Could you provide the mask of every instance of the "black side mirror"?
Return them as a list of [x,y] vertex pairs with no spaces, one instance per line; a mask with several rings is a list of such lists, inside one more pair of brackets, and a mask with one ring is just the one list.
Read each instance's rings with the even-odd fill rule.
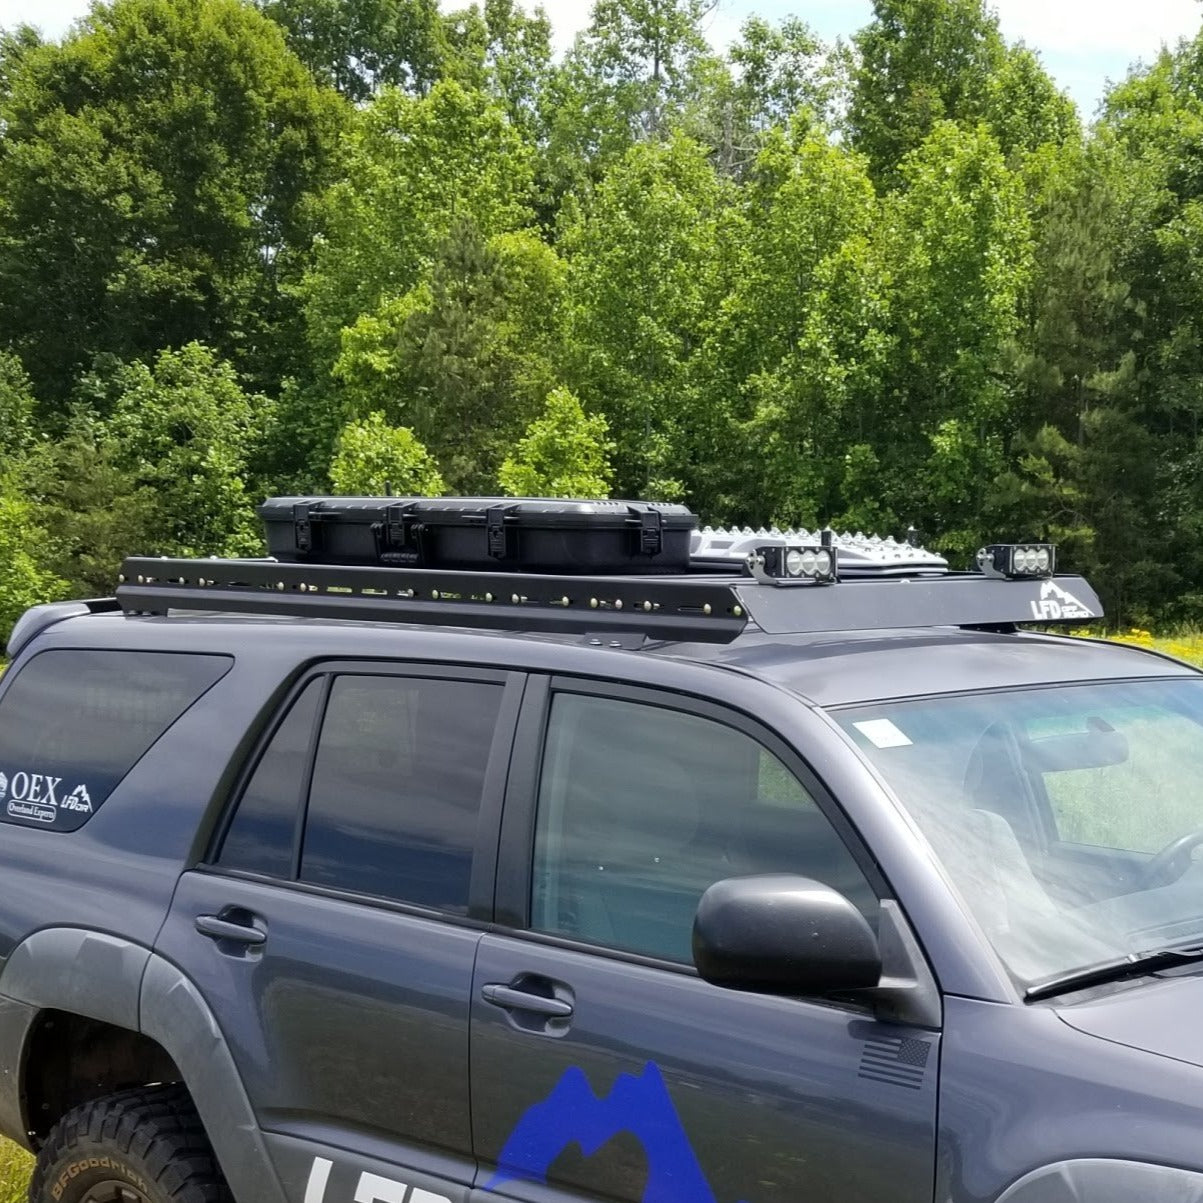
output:
[[877,939],[861,912],[845,897],[829,887],[809,879],[790,875],[764,875],[723,880],[711,886],[701,898],[693,926],[693,958],[702,979],[717,985],[782,994],[815,996],[878,986],[883,967]]

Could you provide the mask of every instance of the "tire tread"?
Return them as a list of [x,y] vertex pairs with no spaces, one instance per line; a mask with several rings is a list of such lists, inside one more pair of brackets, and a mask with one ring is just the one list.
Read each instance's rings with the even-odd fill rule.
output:
[[142,1162],[147,1178],[160,1191],[164,1203],[234,1203],[201,1122],[184,1085],[135,1088],[88,1102],[67,1113],[52,1130],[39,1154],[29,1188],[28,1203],[51,1203],[50,1185],[56,1166],[74,1154],[104,1149]]

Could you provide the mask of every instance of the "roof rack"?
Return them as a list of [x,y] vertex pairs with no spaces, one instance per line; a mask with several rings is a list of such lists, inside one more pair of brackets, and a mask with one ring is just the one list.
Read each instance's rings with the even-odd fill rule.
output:
[[579,635],[594,643],[623,643],[622,636],[689,642],[730,643],[752,623],[768,634],[797,634],[947,626],[1007,630],[1023,624],[1052,625],[1102,619],[1104,611],[1094,590],[1080,577],[993,578],[977,573],[882,575],[832,584],[737,575],[730,560],[725,575],[692,573],[660,576],[570,576],[280,563],[268,560],[211,560],[131,558],[124,565],[116,600],[127,613],[162,614],[177,610],[439,625]]
[[491,629],[587,634],[597,637],[632,634],[674,641],[730,642],[747,626],[746,611],[728,579],[684,575],[627,577],[565,576],[379,567],[311,565],[259,560],[209,560],[130,558],[124,563],[116,598],[127,612],[162,614],[174,609],[459,626]]

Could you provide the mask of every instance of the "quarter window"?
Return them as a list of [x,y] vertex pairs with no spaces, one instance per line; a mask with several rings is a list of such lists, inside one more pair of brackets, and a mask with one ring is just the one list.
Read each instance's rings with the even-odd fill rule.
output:
[[488,759],[502,695],[501,685],[392,676],[342,675],[332,682],[313,772],[301,863],[302,880],[458,913],[467,911],[471,860]]
[[563,693],[554,699],[546,743],[538,805],[531,920],[534,929],[688,964],[693,918],[702,893],[718,879],[764,873],[792,873],[822,881],[847,895],[875,922],[878,899],[849,851],[802,783],[778,758],[748,735],[714,721],[667,708]]
[[273,876],[292,877],[299,810],[323,681],[312,679],[293,704],[271,738],[243,794],[222,846],[219,860],[224,867]]
[[0,703],[0,820],[59,831],[74,831],[85,823],[171,725],[227,672],[233,660],[225,656],[109,650],[53,650],[39,653],[22,668]]

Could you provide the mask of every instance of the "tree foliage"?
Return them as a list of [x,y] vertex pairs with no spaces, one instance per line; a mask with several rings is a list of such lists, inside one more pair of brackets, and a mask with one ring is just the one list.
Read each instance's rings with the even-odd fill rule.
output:
[[542,415],[531,423],[512,455],[503,462],[499,474],[502,490],[509,496],[602,499],[609,497],[611,470],[609,460],[608,424],[602,415],[586,415],[579,400],[567,389],[559,388],[550,392]]
[[825,45],[803,21],[751,19],[722,54],[708,43],[710,0],[595,0],[587,27],[557,62],[547,13],[515,0],[104,0],[63,40],[44,42],[27,27],[0,32],[0,469],[12,597],[105,591],[122,553],[255,551],[254,501],[269,492],[338,490],[630,494],[685,500],[708,522],[821,524],[897,533],[912,523],[959,563],[990,539],[1042,536],[1061,542],[1064,562],[1094,573],[1116,614],[1145,623],[1203,621],[1203,36],[1178,45],[1113,88],[1089,130],[1029,47],[1007,43],[986,0],[878,0],[853,45]]
[[342,495],[379,496],[385,495],[438,496],[446,489],[434,459],[409,428],[388,426],[383,413],[373,411],[362,421],[351,422],[340,432],[330,470],[330,480],[335,492]]
[[286,357],[294,307],[285,285],[296,276],[312,232],[301,209],[305,195],[328,178],[343,117],[334,95],[321,92],[286,48],[279,27],[236,0],[120,0],[99,6],[63,41],[23,49],[0,103],[0,326],[11,349],[20,354],[44,404],[65,406],[77,376],[99,353],[129,359],[203,339],[261,379],[272,376]]

